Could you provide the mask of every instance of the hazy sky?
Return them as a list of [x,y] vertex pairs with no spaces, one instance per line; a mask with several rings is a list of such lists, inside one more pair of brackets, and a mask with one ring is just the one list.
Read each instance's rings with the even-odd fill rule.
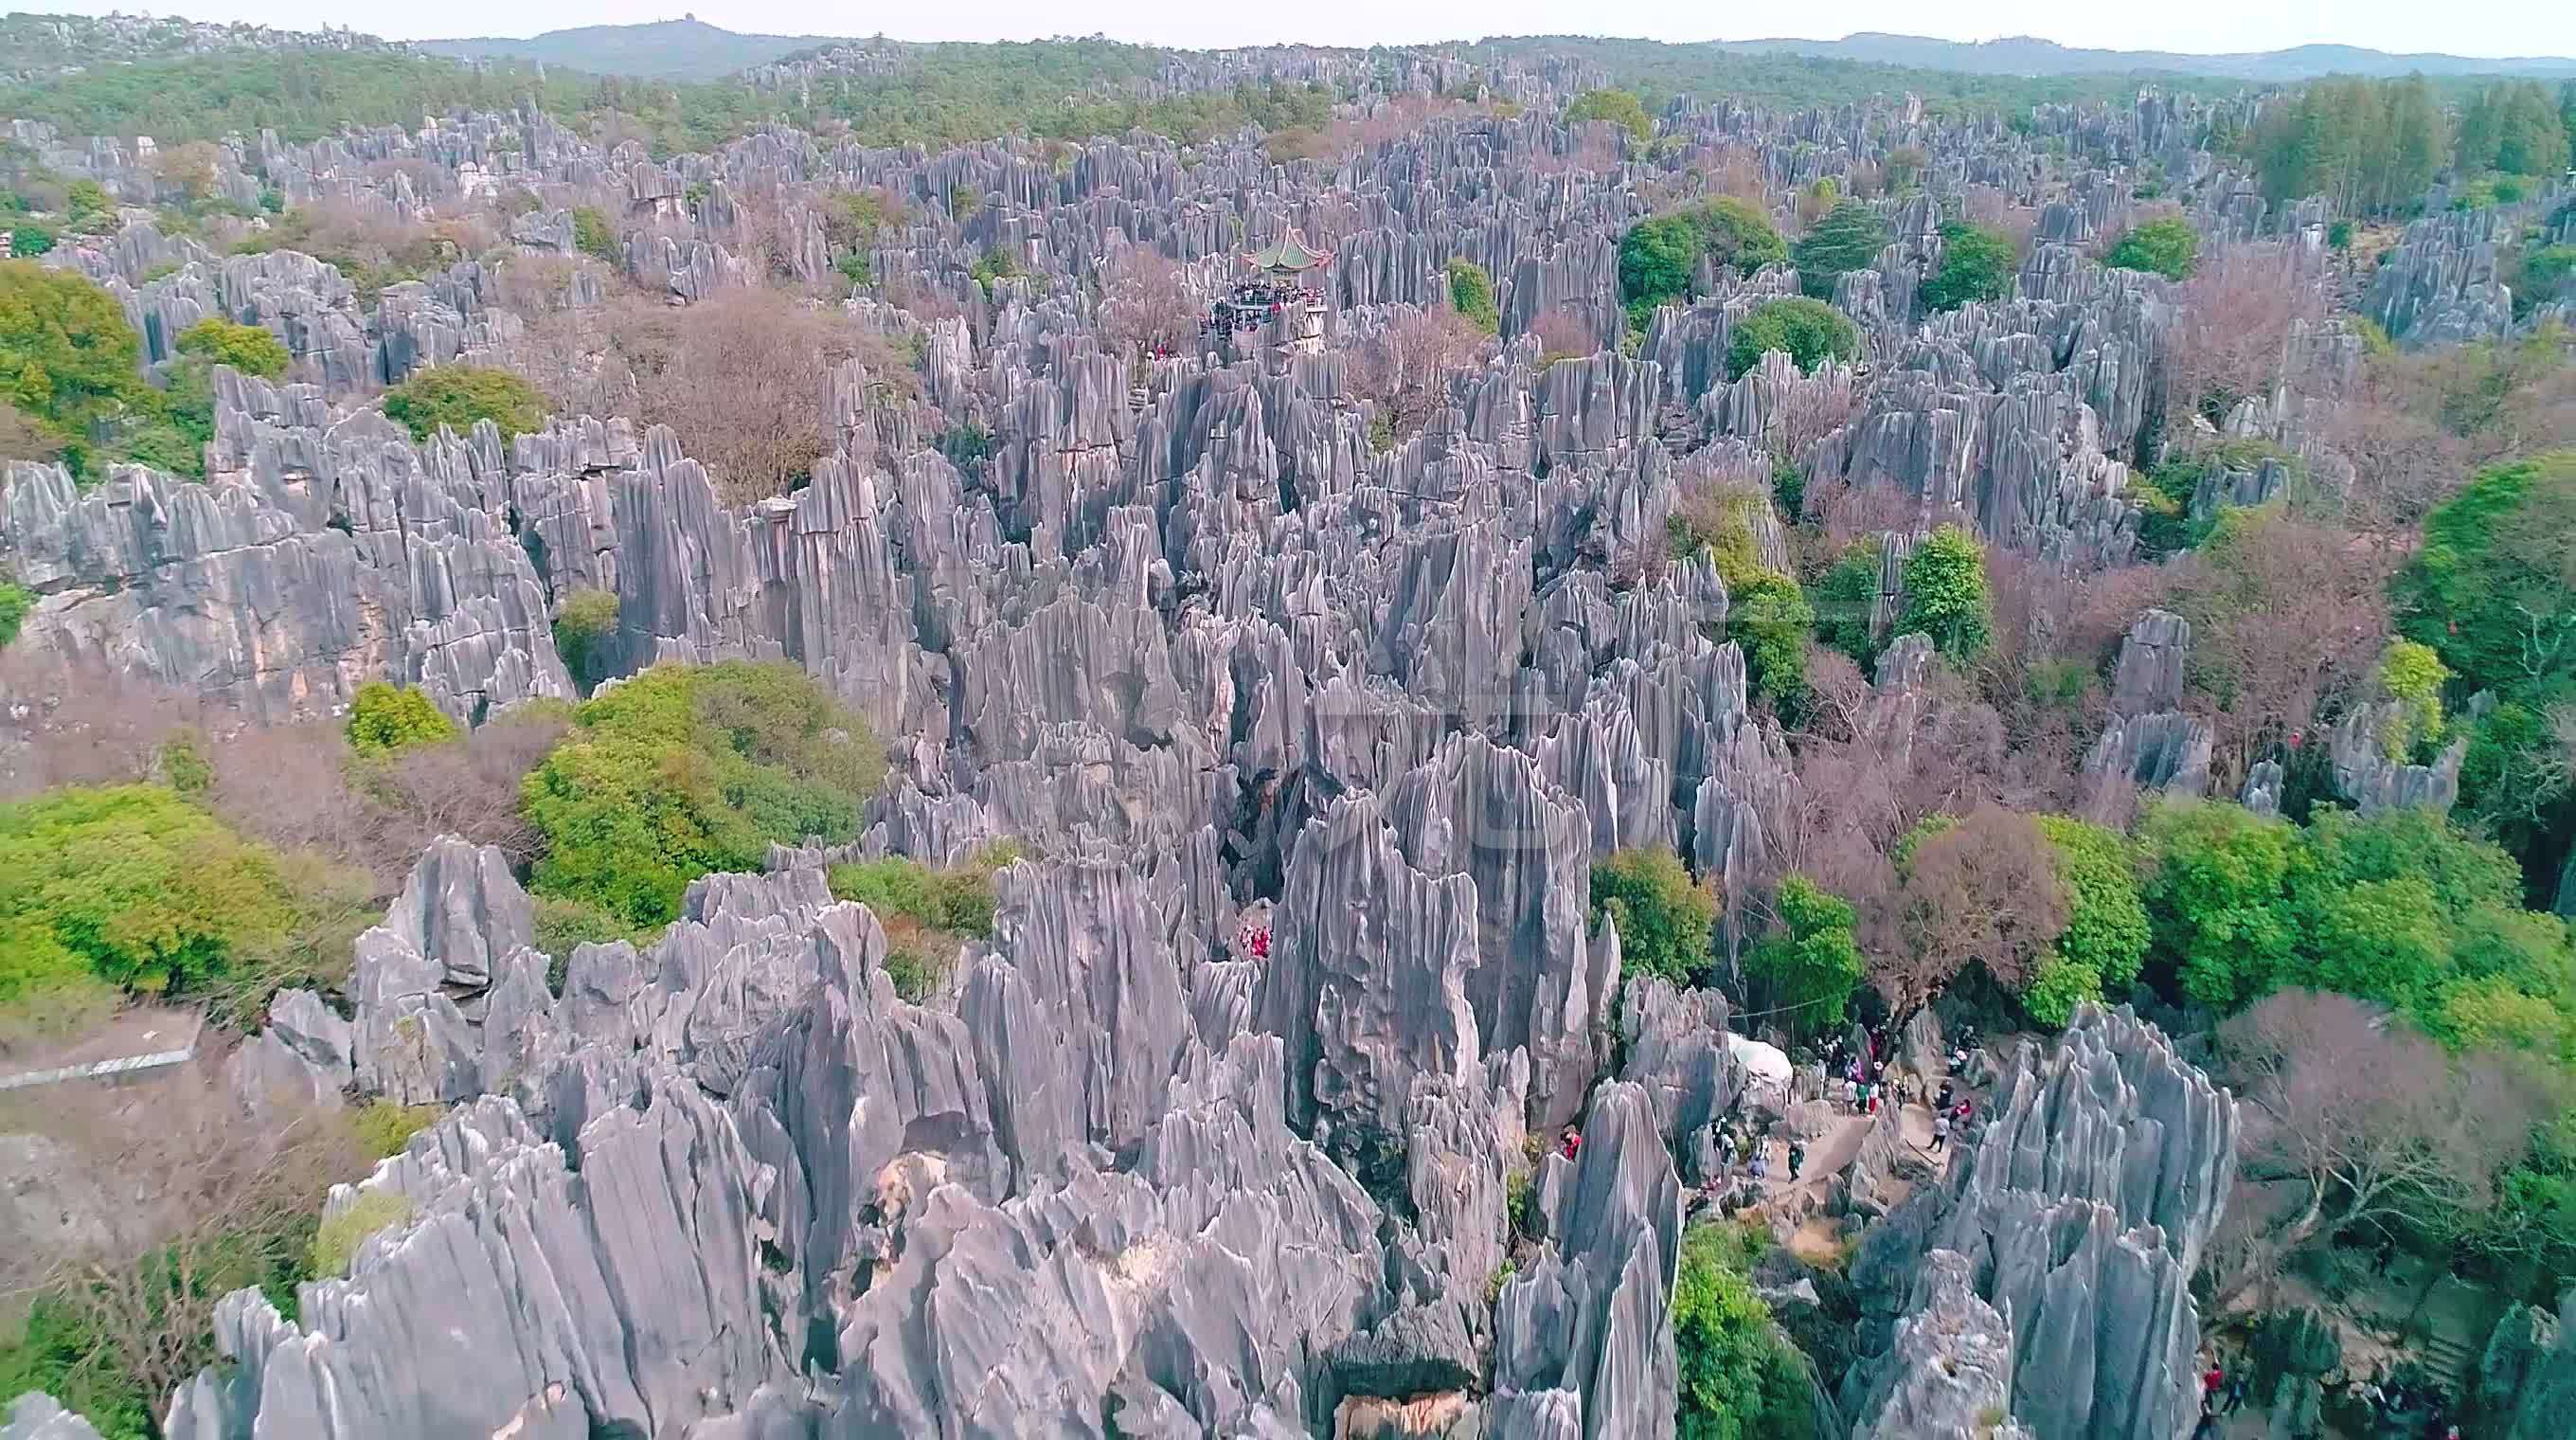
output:
[[[1294,4],[1207,3],[1203,0],[980,0],[971,4],[864,7],[807,0],[736,0],[695,5],[698,18],[742,32],[860,36],[881,31],[898,39],[1020,39],[1096,32],[1132,41],[1209,46],[1285,41],[1356,44],[1576,32],[1684,41],[1782,36],[1833,38],[1856,31],[1885,31],[1973,41],[2028,33],[2076,46],[2208,53],[2271,49],[2313,42],[2478,56],[2576,54],[2576,3],[2560,0],[2162,0],[2158,3],[2068,5],[2065,0],[1985,0],[1941,6],[1917,0],[1839,0],[1831,5],[1743,8],[1728,16],[1705,3],[1663,0],[1585,6],[1554,0],[1300,0]],[[560,27],[678,17],[688,3],[666,9],[619,0],[445,0],[433,5],[352,5],[346,0],[195,0],[159,10],[202,19],[256,21],[299,29],[334,23],[398,39],[529,34]],[[18,0],[27,10],[134,13],[145,6],[75,0]]]

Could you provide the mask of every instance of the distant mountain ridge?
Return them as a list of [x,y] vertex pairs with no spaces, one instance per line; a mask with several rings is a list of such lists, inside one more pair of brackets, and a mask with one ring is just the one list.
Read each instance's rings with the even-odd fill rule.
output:
[[1877,32],[1859,32],[1834,41],[1775,39],[1716,43],[1719,48],[1749,54],[1787,54],[1993,75],[2046,76],[2164,71],[2266,82],[2289,82],[2336,74],[2388,77],[2420,72],[2428,76],[2505,75],[2576,78],[2576,59],[2560,57],[2479,58],[2436,54],[2396,54],[2345,45],[2314,44],[2273,51],[2212,54],[2074,48],[2028,35],[1971,43]]
[[527,38],[481,37],[418,42],[412,47],[425,53],[461,59],[509,59],[564,66],[595,74],[678,80],[711,80],[818,46],[845,42],[849,37],[744,34],[700,21],[692,13],[679,19],[627,25],[601,25],[551,31]]

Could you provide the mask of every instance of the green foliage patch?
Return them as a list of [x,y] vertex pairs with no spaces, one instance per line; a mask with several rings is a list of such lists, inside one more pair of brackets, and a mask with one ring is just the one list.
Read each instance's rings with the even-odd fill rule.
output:
[[1711,939],[1718,910],[1715,894],[1695,883],[1678,857],[1663,849],[1620,849],[1594,863],[1591,875],[1591,905],[1595,925],[1606,915],[1618,926],[1623,966],[1631,973],[1657,976],[1677,985],[1693,983],[1712,961]]
[[687,883],[705,873],[759,869],[769,843],[818,839],[843,843],[856,836],[862,802],[882,774],[882,756],[863,724],[800,669],[787,663],[730,661],[710,666],[657,665],[587,701],[575,711],[575,730],[523,782],[523,810],[546,846],[531,875],[536,891],[586,903],[626,926],[659,926],[674,918]]

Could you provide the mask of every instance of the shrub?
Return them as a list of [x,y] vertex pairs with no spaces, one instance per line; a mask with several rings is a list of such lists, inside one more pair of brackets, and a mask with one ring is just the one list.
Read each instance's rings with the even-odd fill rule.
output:
[[241,838],[164,786],[129,785],[109,788],[68,788],[0,807],[0,1004],[86,975],[131,989],[151,991],[200,985],[221,973],[246,948],[286,937],[302,917],[274,853]]
[[1641,143],[1653,136],[1653,123],[1636,93],[1621,89],[1595,89],[1578,95],[1568,103],[1565,118],[1568,124],[1605,122],[1619,126]]
[[246,374],[273,380],[284,375],[291,357],[283,341],[262,326],[236,323],[219,317],[208,317],[182,329],[174,341],[178,354],[212,365],[228,365]]
[[1861,345],[1858,329],[1847,316],[1818,300],[1800,297],[1771,300],[1759,305],[1732,328],[1727,355],[1728,378],[1738,378],[1758,363],[1762,354],[1775,349],[1787,353],[1802,372],[1811,372],[1826,359],[1848,361],[1857,357]]
[[1499,315],[1491,278],[1481,265],[1464,258],[1454,258],[1447,263],[1445,271],[1453,309],[1488,335],[1499,330]]
[[361,756],[374,757],[389,755],[410,746],[454,738],[458,728],[420,689],[370,681],[353,698],[345,732],[353,750]]
[[2017,252],[2011,238],[1989,227],[1953,222],[1941,227],[1945,247],[1936,271],[1919,292],[1923,304],[1932,311],[1954,310],[1972,301],[1996,302],[2009,296],[2013,286]]
[[0,648],[5,648],[16,639],[20,632],[26,615],[33,609],[34,597],[28,590],[12,581],[0,581]]
[[1691,983],[1709,966],[1717,903],[1714,894],[1696,885],[1678,857],[1661,849],[1619,850],[1593,864],[1591,879],[1592,914],[1596,924],[1606,915],[1616,924],[1624,965],[1630,973],[1657,976],[1678,985]]
[[523,782],[523,811],[544,845],[531,875],[537,891],[591,904],[626,926],[655,926],[673,919],[688,882],[705,873],[758,869],[769,843],[855,838],[861,802],[882,773],[882,758],[864,726],[793,664],[731,661],[704,667],[661,665],[647,670],[579,706],[573,731]]
[[2149,221],[2128,230],[2105,256],[2105,265],[2159,274],[2176,281],[2188,278],[2196,265],[2199,237],[2188,221],[2175,216]]
[[1819,642],[1847,654],[1866,671],[1874,658],[1870,618],[1879,593],[1881,558],[1877,539],[1868,536],[1850,543],[1814,587],[1814,606],[1818,614],[1817,637]]
[[578,589],[566,597],[552,630],[559,653],[580,692],[586,695],[605,677],[610,647],[619,623],[620,603],[615,593],[596,589]]
[[1991,605],[1981,547],[1972,534],[1953,524],[1937,528],[1906,560],[1903,570],[1905,605],[1896,626],[1897,633],[1926,633],[1940,653],[1958,663],[1975,660],[1991,643]]
[[992,875],[1019,855],[1017,845],[1003,840],[988,846],[955,867],[937,871],[905,857],[892,856],[831,867],[827,880],[834,898],[868,905],[890,937],[886,965],[900,995],[916,1003],[943,983],[951,960],[965,938],[986,939],[992,935],[995,913]]
[[383,399],[384,414],[406,426],[416,441],[426,441],[442,426],[467,435],[479,420],[492,420],[505,443],[518,434],[543,428],[548,413],[544,398],[526,380],[506,370],[458,364],[427,368],[387,391]]
[[533,947],[560,965],[582,944],[603,944],[636,940],[635,929],[595,906],[558,896],[540,895],[533,897]]
[[401,1153],[414,1135],[430,1127],[445,1115],[446,1107],[438,1104],[402,1105],[388,1098],[377,1097],[355,1111],[350,1121],[355,1139],[370,1158],[383,1159]]
[[408,1221],[413,1213],[410,1201],[396,1192],[362,1189],[349,1206],[323,1220],[314,1235],[309,1258],[310,1274],[316,1278],[345,1277],[362,1242],[381,1231]]
[[571,210],[576,250],[612,265],[619,263],[618,242],[609,218],[599,207],[579,206]]

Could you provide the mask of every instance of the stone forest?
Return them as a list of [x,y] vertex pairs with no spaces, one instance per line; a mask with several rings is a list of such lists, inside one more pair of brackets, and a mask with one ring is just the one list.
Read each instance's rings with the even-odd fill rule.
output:
[[2240,55],[2030,74],[1577,36],[1398,48],[1184,51],[1092,39],[985,45],[741,36],[693,20],[475,46],[149,17],[0,19],[0,1435],[9,1440],[1183,1440],[2020,1440],[2576,1436],[2576,61],[2265,74]]

